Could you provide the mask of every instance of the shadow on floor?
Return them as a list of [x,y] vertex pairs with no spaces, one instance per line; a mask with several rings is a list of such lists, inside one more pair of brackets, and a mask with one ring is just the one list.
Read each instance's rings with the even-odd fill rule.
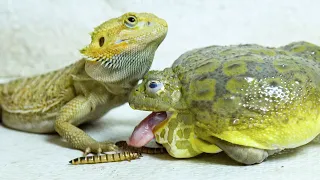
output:
[[61,138],[58,134],[51,134],[53,135],[48,135],[48,137],[46,139],[47,142],[58,145],[58,146],[70,149],[73,149],[69,143]]
[[[239,163],[233,160],[229,157],[223,152],[219,152],[221,153],[213,154],[205,154],[205,153],[192,158],[186,159],[177,159],[172,157],[168,154],[152,155],[148,155],[166,161],[178,161],[176,160],[191,161],[196,163],[209,164],[216,164],[228,166],[246,166]],[[281,152],[277,154],[271,156],[264,162],[272,162],[281,160],[286,159],[294,158],[302,154],[302,151],[315,146],[319,146],[319,143],[312,143],[312,142],[304,146],[293,149],[288,149]]]

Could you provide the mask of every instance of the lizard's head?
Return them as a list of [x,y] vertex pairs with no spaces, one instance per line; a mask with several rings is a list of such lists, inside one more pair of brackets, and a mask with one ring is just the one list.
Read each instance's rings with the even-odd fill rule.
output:
[[95,79],[110,83],[117,83],[122,80],[130,78],[132,80],[141,79],[144,74],[148,71],[152,63],[155,51],[166,36],[168,27],[166,21],[150,13],[137,13],[129,12],[117,18],[114,18],[107,21],[95,28],[91,35],[91,43],[86,47],[80,51],[87,61],[86,64],[86,72]]

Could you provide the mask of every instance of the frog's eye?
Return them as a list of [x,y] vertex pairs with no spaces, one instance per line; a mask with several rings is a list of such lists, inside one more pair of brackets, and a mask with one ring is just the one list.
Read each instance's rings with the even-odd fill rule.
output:
[[148,93],[152,94],[156,94],[164,89],[164,87],[163,83],[162,83],[158,81],[152,80],[154,81],[149,81],[147,84],[146,90],[147,88]]
[[128,16],[124,21],[125,25],[129,28],[133,28],[138,22],[137,18],[135,16],[131,15],[132,16]]

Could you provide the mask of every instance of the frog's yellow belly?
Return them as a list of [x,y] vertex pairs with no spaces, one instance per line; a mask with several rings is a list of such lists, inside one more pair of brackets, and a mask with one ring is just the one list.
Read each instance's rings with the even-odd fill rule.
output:
[[255,147],[261,149],[279,149],[294,148],[308,143],[314,139],[320,132],[320,119],[318,119],[318,123],[309,122],[309,121],[302,122],[295,124],[288,125],[285,127],[269,127],[265,129],[261,130],[259,129],[254,131],[250,130],[236,131],[224,131],[223,133],[214,135],[217,137],[230,142],[241,145]]
[[237,119],[238,123],[232,124],[232,120],[227,122],[231,122],[220,129],[214,128],[219,126],[211,124],[213,122],[222,122],[220,121],[213,121],[209,124],[203,123],[198,123],[196,127],[200,127],[198,131],[203,135],[208,136],[213,136],[235,144],[263,149],[277,149],[294,148],[306,144],[314,139],[318,135],[320,134],[320,112],[315,101],[306,101],[303,103],[294,103],[285,108],[280,111],[272,112],[267,115],[260,115],[255,118],[257,119],[247,120],[249,118]]

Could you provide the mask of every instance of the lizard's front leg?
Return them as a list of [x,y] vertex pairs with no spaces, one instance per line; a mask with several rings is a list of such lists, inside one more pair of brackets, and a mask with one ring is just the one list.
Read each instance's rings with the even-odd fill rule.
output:
[[99,153],[107,151],[113,151],[118,148],[112,143],[106,143],[98,142],[76,126],[84,122],[84,118],[89,115],[90,112],[94,110],[93,104],[90,99],[90,97],[86,97],[81,94],[73,99],[61,108],[60,112],[55,122],[55,129],[59,134],[61,136],[67,140],[74,148],[79,149],[83,151],[85,155],[91,152],[94,153]]

